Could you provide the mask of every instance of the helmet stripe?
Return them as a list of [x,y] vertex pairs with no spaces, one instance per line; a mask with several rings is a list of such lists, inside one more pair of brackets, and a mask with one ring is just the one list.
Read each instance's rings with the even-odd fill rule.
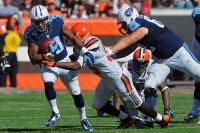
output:
[[43,16],[42,13],[41,7],[39,6],[40,11],[40,15]]
[[142,48],[141,47],[140,52],[139,60],[143,61],[144,59],[144,48]]
[[35,12],[36,18],[38,16],[37,13],[37,8],[35,8]]

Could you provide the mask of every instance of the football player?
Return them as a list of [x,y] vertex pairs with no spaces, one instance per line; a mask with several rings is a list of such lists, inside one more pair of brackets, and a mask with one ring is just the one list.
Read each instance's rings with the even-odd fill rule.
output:
[[[45,40],[49,38],[53,39],[57,43],[54,47],[50,42],[49,47],[51,53],[54,53],[54,57],[55,61],[69,62],[70,61],[66,47],[62,35],[73,42],[73,46],[74,44],[80,50],[80,54],[83,55],[84,61],[89,65],[93,65],[94,61],[93,55],[87,50],[79,39],[72,33],[70,29],[65,26],[64,21],[60,16],[53,14],[49,15],[47,10],[44,6],[39,5],[32,7],[30,16],[31,20],[31,26],[27,27],[24,33],[24,38],[28,45],[28,53],[30,60],[33,65],[42,63],[43,58],[42,54],[38,54],[38,48],[41,43]],[[59,76],[63,83],[67,88],[74,99],[74,103],[77,109],[80,114],[80,121],[83,128],[87,131],[92,131],[93,129],[91,125],[87,120],[83,96],[82,96],[80,88],[76,71],[65,70],[56,67],[52,68],[41,65],[41,73],[42,79],[44,83],[46,97],[50,105],[52,112],[52,114],[48,121],[46,125],[51,126],[55,124],[60,117],[59,108],[58,110],[56,99],[56,93],[54,88],[54,84],[56,80],[57,80]]]
[[[199,61],[200,59],[200,55],[199,53],[200,49],[200,45],[199,47],[200,43],[200,6],[196,6],[198,7],[194,8],[191,15],[194,21],[196,29],[195,27],[195,35],[192,40],[191,49],[191,50],[197,58]],[[200,101],[200,81],[196,80],[195,83],[194,97],[192,106],[190,111],[184,119],[187,122],[198,122],[198,118],[200,114],[199,115]]]
[[5,54],[4,56],[3,46],[4,42],[3,44],[4,40],[5,35],[6,36],[7,31],[5,27],[5,26],[0,23],[0,74],[5,74],[7,70],[8,71],[10,69],[10,65],[6,58]]
[[[123,71],[124,74],[129,73],[131,73],[132,78],[134,85],[145,101],[146,102],[152,106],[154,109],[156,104],[157,98],[157,94],[156,90],[150,89],[144,89],[144,85],[149,76],[148,74],[149,68],[151,64],[153,61],[151,58],[151,53],[149,50],[142,48],[139,47],[134,51],[133,58],[122,65]],[[173,114],[170,110],[170,104],[169,91],[167,86],[163,83],[159,85],[158,88],[161,92],[163,100],[164,106],[164,114],[168,115],[172,118],[173,116]],[[158,66],[164,68],[162,69],[166,71],[166,77],[170,72],[170,70],[163,65]]]
[[153,55],[156,57],[149,69],[149,77],[146,81],[144,85],[145,89],[156,89],[166,78],[166,71],[162,71],[163,68],[158,66],[161,64],[171,69],[175,69],[183,72],[189,75],[199,82],[200,78],[200,66],[199,62],[194,55],[190,50],[187,44],[179,37],[168,28],[159,21],[144,15],[139,15],[135,8],[131,7],[125,7],[121,8],[118,14],[118,19],[117,24],[121,24],[119,31],[127,36],[122,38],[114,45],[108,50],[110,54],[111,53],[117,52],[134,45],[140,45],[140,46],[151,50]]
[[[86,48],[94,55],[96,60],[93,65],[89,67],[93,72],[101,78],[100,82],[98,83],[92,105],[95,109],[100,110],[111,115],[118,117],[122,120],[118,128],[125,128],[129,127],[134,124],[137,126],[148,128],[150,124],[146,122],[140,122],[144,121],[136,117],[130,117],[126,115],[120,115],[121,111],[118,110],[111,105],[107,103],[107,102],[114,93],[121,97],[121,98],[126,105],[128,110],[132,110],[132,109],[136,108],[146,115],[156,120],[157,123],[163,128],[167,128],[170,120],[169,116],[162,116],[157,112],[148,104],[142,101],[135,88],[132,82],[131,74],[123,74],[123,70],[117,61],[116,61],[109,56],[105,48],[99,39],[93,36],[92,35],[92,31],[90,27],[86,24],[82,23],[77,23],[72,27],[72,31],[83,43]],[[48,66],[57,67],[65,69],[71,69],[75,70],[79,69],[84,65],[83,62],[82,56],[80,56],[76,62],[55,62],[43,61],[44,64]]]
[[[134,85],[138,92],[142,98],[144,100],[154,108],[155,108],[156,103],[157,99],[157,94],[156,90],[152,89],[145,89],[144,91],[144,84],[145,82],[148,78],[148,71],[150,66],[153,61],[151,58],[151,53],[149,50],[139,47],[134,51],[133,56],[133,58],[122,64],[123,72],[124,74],[129,73],[131,74]],[[164,114],[170,116],[170,118],[173,118],[174,116],[173,112],[170,111],[170,99],[168,87],[163,82],[162,84],[158,86],[158,88],[161,92],[164,105]],[[121,57],[121,52],[117,52],[119,53],[112,54],[112,58],[116,59]],[[115,100],[118,102],[113,101],[113,105],[115,105],[115,106],[120,104],[119,100]],[[137,110],[133,112],[133,115],[138,116],[139,112]],[[168,75],[170,71],[167,67],[165,71],[169,71],[165,73]],[[116,95],[112,96],[116,99],[119,99]],[[98,112],[99,115],[102,115],[103,112]],[[165,69],[165,66],[163,65],[158,66],[161,67],[163,66]],[[130,51],[130,52],[132,53],[131,49]],[[126,53],[128,52],[127,50]]]

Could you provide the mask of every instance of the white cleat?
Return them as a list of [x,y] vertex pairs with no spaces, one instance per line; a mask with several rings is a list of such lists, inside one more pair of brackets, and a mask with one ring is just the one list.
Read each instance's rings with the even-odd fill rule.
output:
[[60,114],[59,113],[57,114],[53,111],[52,110],[52,114],[46,125],[47,127],[55,125],[56,121],[58,121],[60,118]]

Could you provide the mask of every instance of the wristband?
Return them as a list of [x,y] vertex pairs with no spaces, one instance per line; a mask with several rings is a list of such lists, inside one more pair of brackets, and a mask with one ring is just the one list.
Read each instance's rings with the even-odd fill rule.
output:
[[86,53],[87,52],[89,51],[85,48],[87,47],[83,47],[80,51],[81,56],[82,55]]
[[112,50],[111,49],[107,49],[107,51],[109,55],[113,54]]
[[166,86],[159,91],[161,92],[165,90],[169,88]]
[[80,55],[78,59],[76,60],[80,65],[82,68],[84,64],[83,57]]

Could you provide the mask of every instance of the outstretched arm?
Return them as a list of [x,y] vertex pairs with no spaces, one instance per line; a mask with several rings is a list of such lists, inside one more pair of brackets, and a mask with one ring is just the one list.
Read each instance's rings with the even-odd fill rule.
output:
[[132,33],[128,35],[123,38],[120,39],[115,45],[110,48],[110,53],[114,53],[122,50],[132,45],[134,45],[140,40],[148,33],[148,29],[144,27],[140,27],[142,28],[139,28],[135,31]]

